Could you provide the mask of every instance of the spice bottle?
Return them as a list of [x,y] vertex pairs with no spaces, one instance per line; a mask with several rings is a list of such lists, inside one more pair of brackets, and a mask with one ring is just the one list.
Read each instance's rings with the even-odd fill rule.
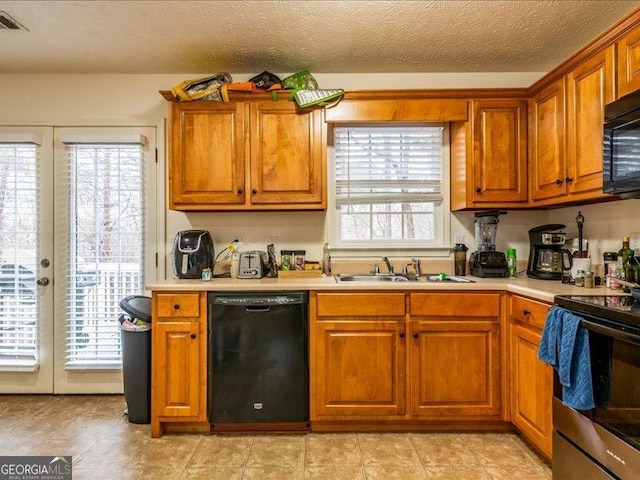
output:
[[585,274],[584,270],[578,270],[574,279],[575,285],[575,287],[584,287],[585,279]]
[[587,288],[594,288],[594,273],[591,271],[589,271],[584,273],[584,287]]

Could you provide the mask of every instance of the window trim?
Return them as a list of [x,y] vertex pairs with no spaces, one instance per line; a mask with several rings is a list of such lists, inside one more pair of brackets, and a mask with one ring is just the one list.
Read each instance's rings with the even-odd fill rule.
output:
[[[434,257],[448,257],[450,253],[451,229],[450,194],[450,124],[446,122],[389,122],[365,123],[355,122],[352,123],[329,124],[327,154],[328,166],[327,170],[328,180],[327,185],[328,195],[325,228],[329,242],[334,253],[343,253],[350,256],[362,256],[383,255],[393,251],[393,255],[415,255],[418,251],[421,256]],[[344,241],[339,238],[340,226],[340,217],[336,204],[334,127],[340,127],[377,126],[391,126],[395,127],[410,126],[443,126],[443,142],[442,151],[443,155],[442,178],[442,204],[436,208],[436,215],[435,224],[441,226],[439,244],[434,246],[424,246],[421,240],[403,240],[400,245],[386,241]]]

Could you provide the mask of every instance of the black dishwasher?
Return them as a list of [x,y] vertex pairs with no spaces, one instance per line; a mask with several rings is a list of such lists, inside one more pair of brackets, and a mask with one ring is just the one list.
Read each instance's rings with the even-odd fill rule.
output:
[[308,293],[302,292],[209,292],[208,299],[209,336],[208,389],[208,401],[209,417],[214,429],[222,424],[227,426],[241,424],[301,424],[299,428],[306,428],[309,420],[308,313]]

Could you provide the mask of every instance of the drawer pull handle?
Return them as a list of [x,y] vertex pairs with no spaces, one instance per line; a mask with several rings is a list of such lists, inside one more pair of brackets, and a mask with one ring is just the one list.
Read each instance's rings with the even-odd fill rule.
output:
[[243,189],[241,188],[240,187],[237,191],[237,194],[240,195],[243,193]]
[[531,311],[530,311],[526,309],[523,310],[523,315],[528,316],[531,314]]
[[413,336],[414,339],[418,339],[419,338],[419,334],[418,333],[414,333]]
[[192,333],[190,336],[191,339],[194,339],[198,336],[194,333]]
[[178,310],[180,309],[180,305],[178,304],[174,304],[173,306],[174,310]]
[[405,332],[404,334],[403,332],[399,334],[400,339],[401,338],[405,338]]
[[257,189],[252,189],[252,195],[256,195],[258,193]]
[[478,186],[475,190],[476,193],[480,194],[482,193],[482,189],[479,187]]
[[560,179],[556,179],[555,183],[556,185],[560,185],[564,182]]
[[570,183],[573,182],[573,178],[571,177],[566,177],[565,181],[566,183]]

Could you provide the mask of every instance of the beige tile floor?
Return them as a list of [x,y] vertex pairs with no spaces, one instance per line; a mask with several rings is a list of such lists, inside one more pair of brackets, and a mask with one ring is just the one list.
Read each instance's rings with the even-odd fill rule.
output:
[[0,396],[0,455],[73,455],[73,480],[130,479],[290,480],[395,480],[551,480],[551,471],[515,434],[477,433],[326,433],[271,435],[233,435],[165,434],[161,439],[150,439],[149,425],[134,425],[121,417],[125,404],[122,396]]

